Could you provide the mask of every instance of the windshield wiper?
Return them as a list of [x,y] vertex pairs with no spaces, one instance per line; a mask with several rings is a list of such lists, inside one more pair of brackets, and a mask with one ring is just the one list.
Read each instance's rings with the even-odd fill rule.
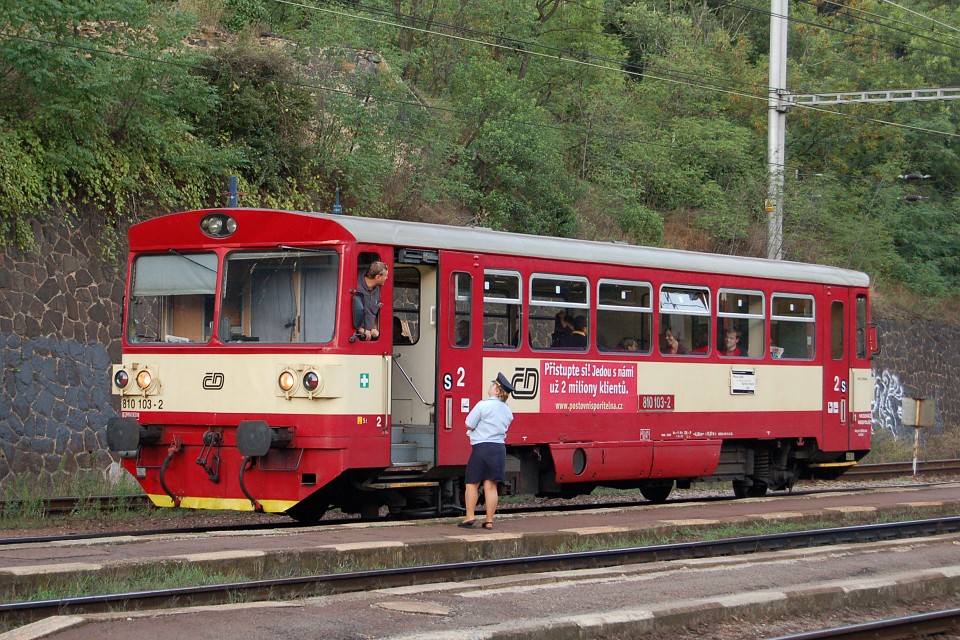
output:
[[174,249],[170,248],[168,252],[176,255],[194,264],[214,273],[218,272],[215,268],[210,268],[209,266],[205,265]]

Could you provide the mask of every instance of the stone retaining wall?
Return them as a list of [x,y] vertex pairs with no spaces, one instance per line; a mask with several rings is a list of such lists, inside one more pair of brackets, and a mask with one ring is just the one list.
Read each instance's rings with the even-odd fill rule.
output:
[[[101,234],[96,222],[71,223],[67,220],[34,226],[38,250],[31,252],[0,248],[0,443],[0,485],[20,476],[49,482],[58,470],[105,469],[111,461],[105,447],[105,424],[115,414],[116,404],[109,391],[110,364],[119,361],[121,307],[125,261],[116,266],[99,258]],[[898,437],[912,437],[912,428],[902,426],[900,407],[903,396],[923,395],[937,404],[937,431],[956,428],[960,415],[960,353],[954,346],[960,344],[960,324],[912,323],[879,320],[883,352],[874,362],[878,382],[875,393],[874,430],[886,430]]]
[[29,252],[8,248],[0,250],[0,467],[0,484],[19,479],[50,481],[58,470],[106,468],[112,460],[106,452],[104,435],[107,420],[115,414],[109,390],[110,363],[120,358],[120,324],[124,271],[100,259],[100,229],[96,223],[64,221],[33,225],[38,250]]

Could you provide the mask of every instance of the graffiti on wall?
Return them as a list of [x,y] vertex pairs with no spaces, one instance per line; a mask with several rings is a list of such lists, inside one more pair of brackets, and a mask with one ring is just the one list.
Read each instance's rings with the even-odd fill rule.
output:
[[890,432],[895,438],[900,436],[903,430],[902,415],[904,392],[904,387],[898,375],[887,370],[875,375],[874,398],[872,419],[874,433],[884,430]]

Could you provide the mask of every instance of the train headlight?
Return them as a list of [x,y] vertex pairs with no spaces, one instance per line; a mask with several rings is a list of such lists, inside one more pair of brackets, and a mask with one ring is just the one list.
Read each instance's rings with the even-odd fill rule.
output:
[[314,392],[320,387],[321,379],[319,373],[314,370],[310,370],[304,373],[302,380],[304,388],[309,392]]
[[114,384],[118,389],[123,390],[127,387],[130,381],[130,376],[126,371],[121,369],[117,371],[114,376]]
[[297,379],[294,373],[289,370],[285,370],[279,375],[278,382],[279,386],[283,392],[288,393],[292,391],[296,385]]
[[237,221],[228,214],[221,212],[209,214],[203,217],[200,223],[200,226],[203,233],[211,237],[220,239],[228,237],[234,233],[238,227]]
[[137,373],[136,380],[138,387],[143,390],[146,390],[150,387],[154,380],[152,373],[149,370],[145,369]]

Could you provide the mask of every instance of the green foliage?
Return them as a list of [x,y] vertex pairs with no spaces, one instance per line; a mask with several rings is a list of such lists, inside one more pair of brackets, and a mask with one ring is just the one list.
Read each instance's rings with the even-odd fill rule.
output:
[[[729,3],[655,0],[518,1],[407,0],[297,6],[263,0],[77,0],[7,0],[0,49],[0,230],[6,243],[27,247],[32,240],[30,221],[47,210],[100,210],[113,221],[221,201],[228,175],[239,175],[245,205],[328,209],[338,187],[347,211],[359,215],[472,223],[526,232],[670,244],[701,240],[697,246],[733,253],[762,254],[765,230],[768,16]],[[845,106],[833,114],[794,107],[788,117],[784,216],[786,258],[866,269],[879,283],[900,283],[933,298],[960,294],[957,116],[950,101]],[[951,3],[927,3],[913,11],[867,3],[877,19],[812,3],[791,5],[789,84],[797,92],[959,85],[955,48],[932,32],[924,15],[950,25],[960,18]],[[920,202],[903,202],[913,186],[897,182],[897,174],[929,173]],[[260,29],[287,36],[265,42]],[[691,223],[685,237],[675,237],[681,221]],[[233,32],[211,35],[210,26]]]
[[29,247],[25,220],[52,206],[73,210],[80,205],[94,205],[116,220],[131,209],[194,206],[207,199],[215,179],[230,163],[232,154],[209,145],[193,136],[192,120],[210,108],[216,98],[192,71],[198,60],[182,49],[181,40],[191,25],[172,12],[155,12],[142,0],[119,0],[111,3],[10,0],[8,19],[0,44],[0,64],[4,71],[0,85],[0,118],[6,125],[2,138],[4,174],[8,179],[0,187],[1,227],[8,242]]
[[238,32],[250,27],[256,26],[264,21],[267,17],[267,10],[264,4],[263,0],[225,0],[224,4],[226,9],[225,13],[221,20],[224,27],[233,31]]

